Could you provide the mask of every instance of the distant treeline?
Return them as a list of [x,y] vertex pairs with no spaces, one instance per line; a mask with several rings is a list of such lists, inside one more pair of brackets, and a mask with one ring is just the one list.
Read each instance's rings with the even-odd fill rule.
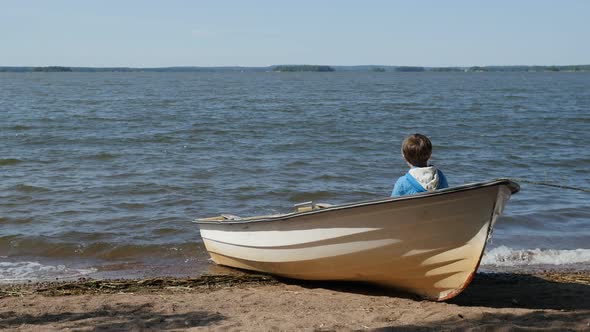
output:
[[488,66],[482,67],[476,66],[467,68],[465,71],[474,72],[557,72],[562,71],[569,72],[590,71],[590,65],[568,65],[564,66]]
[[541,66],[483,66],[461,67],[431,67],[409,66],[388,66],[372,65],[348,66],[305,65],[277,65],[265,67],[240,67],[236,66],[216,67],[173,67],[151,68],[111,67],[70,67],[58,66],[36,67],[0,67],[0,72],[266,72],[270,71],[287,72],[331,72],[335,71],[340,72],[379,72],[590,72],[590,65]]
[[54,66],[49,66],[47,67],[37,67],[33,68],[33,71],[36,72],[72,72],[72,69],[68,67]]
[[[16,67],[0,66],[0,72],[59,72],[57,71],[66,72],[247,72],[261,72],[270,71],[272,67],[240,67],[236,66],[216,67],[171,67],[149,68],[117,67],[64,67],[60,66],[38,67]],[[64,70],[54,70],[58,68],[63,69]]]
[[561,71],[566,72],[590,72],[590,65],[567,65],[565,66],[483,66],[461,67],[432,67],[410,66],[336,66],[334,67],[336,71],[365,71],[382,72],[386,71],[391,72],[557,72]]
[[323,65],[279,65],[272,68],[273,71],[282,72],[332,72],[336,70],[332,67]]

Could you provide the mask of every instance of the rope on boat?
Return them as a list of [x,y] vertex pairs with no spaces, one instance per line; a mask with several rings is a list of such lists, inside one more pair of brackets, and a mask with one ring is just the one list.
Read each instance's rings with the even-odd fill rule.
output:
[[558,184],[542,181],[535,181],[518,178],[510,178],[508,179],[516,182],[540,185],[558,188],[565,189],[575,190],[590,193],[590,189],[564,185]]

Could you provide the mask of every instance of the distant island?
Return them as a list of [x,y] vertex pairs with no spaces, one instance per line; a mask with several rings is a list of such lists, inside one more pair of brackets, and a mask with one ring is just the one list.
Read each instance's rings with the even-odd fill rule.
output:
[[460,67],[433,67],[411,66],[390,66],[367,65],[363,66],[334,66],[335,71],[353,71],[390,72],[590,72],[590,65],[578,65],[548,66],[482,66]]
[[68,67],[54,66],[50,66],[46,67],[37,67],[33,68],[33,72],[72,72],[72,69]]
[[336,70],[332,67],[323,65],[279,65],[273,67],[273,71],[282,72],[332,72]]
[[117,67],[77,67],[55,66],[33,67],[22,67],[0,66],[0,72],[19,72],[23,73],[32,72],[42,73],[47,72],[156,72],[272,72],[382,72],[465,72],[469,73],[486,72],[590,72],[590,65],[536,66],[527,66],[523,65],[515,66],[482,66],[460,67],[433,67],[411,66],[394,66],[372,65],[348,66],[308,65],[275,65],[263,67],[245,67],[235,66],[213,67],[171,67],[149,68]]

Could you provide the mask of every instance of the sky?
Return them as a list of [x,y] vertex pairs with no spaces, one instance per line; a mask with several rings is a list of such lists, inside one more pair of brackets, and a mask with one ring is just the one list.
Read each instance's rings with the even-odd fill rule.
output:
[[101,0],[91,1],[69,0],[0,0],[0,66],[45,66],[49,65],[105,67],[228,66],[263,66],[283,64],[445,66],[590,64],[590,0],[565,0],[557,1],[535,0],[367,0],[363,1],[295,0],[190,1],[176,0]]

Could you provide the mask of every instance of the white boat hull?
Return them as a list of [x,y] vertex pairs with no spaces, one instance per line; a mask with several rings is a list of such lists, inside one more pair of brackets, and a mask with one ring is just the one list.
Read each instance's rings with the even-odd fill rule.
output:
[[331,207],[314,211],[233,221],[198,221],[203,241],[214,262],[221,265],[263,272],[296,279],[319,280],[363,281],[395,288],[417,294],[428,299],[443,300],[453,297],[462,291],[470,281],[478,266],[494,223],[512,193],[518,191],[518,184],[505,180],[501,180],[443,190],[431,193]]

